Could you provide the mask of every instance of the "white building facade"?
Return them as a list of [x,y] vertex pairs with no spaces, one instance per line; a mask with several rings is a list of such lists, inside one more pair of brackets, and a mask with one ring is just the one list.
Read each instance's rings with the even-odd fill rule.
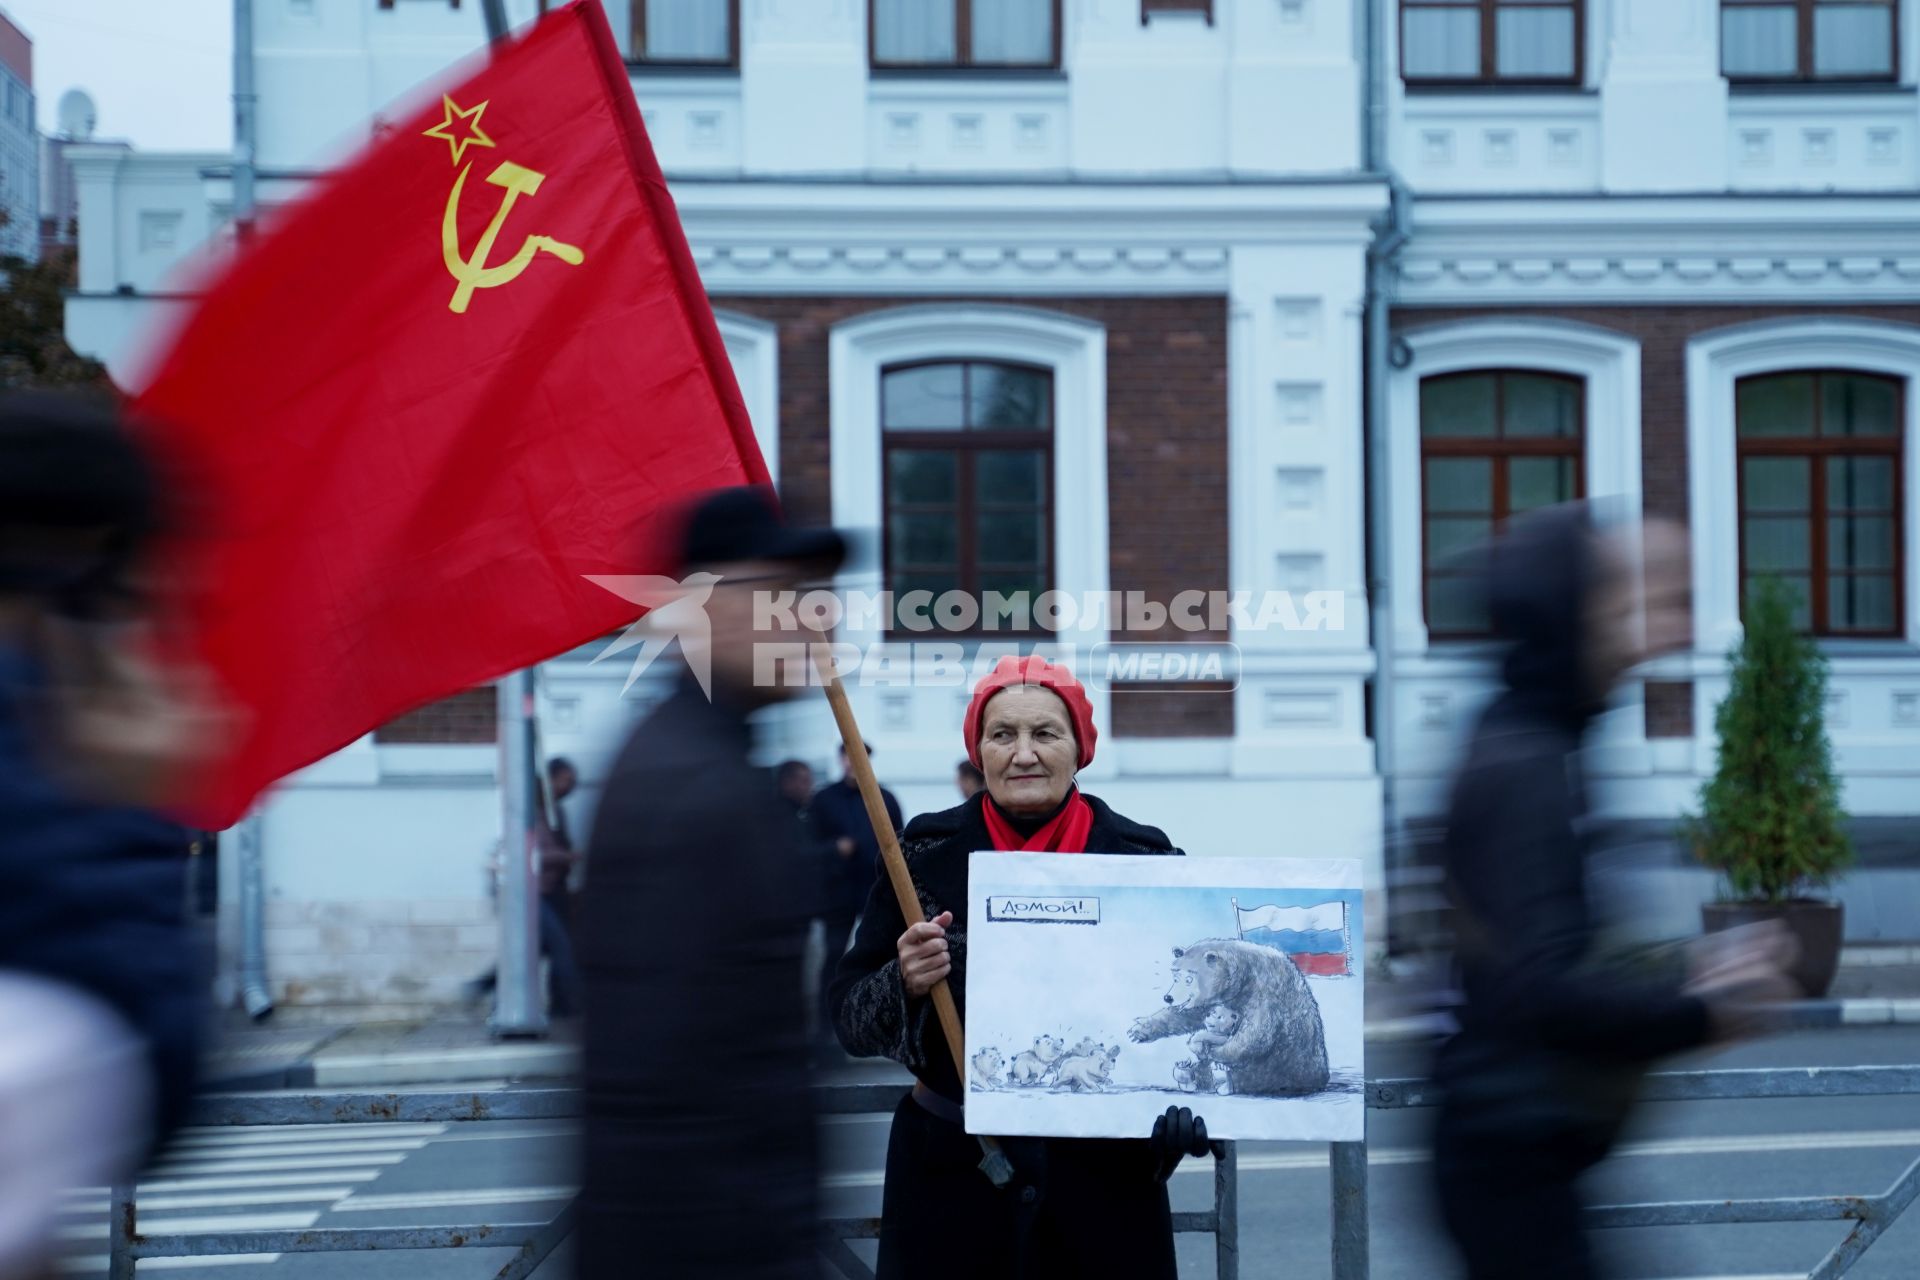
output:
[[[1075,640],[1237,643],[1238,682],[1178,688],[1126,680],[1095,692],[1102,742],[1086,786],[1196,853],[1362,857],[1380,886],[1385,789],[1408,821],[1437,811],[1455,744],[1491,683],[1487,643],[1447,591],[1446,554],[1528,504],[1581,495],[1693,523],[1696,644],[1643,674],[1604,726],[1597,763],[1617,812],[1655,820],[1679,814],[1706,771],[1743,573],[1792,574],[1835,661],[1833,735],[1855,813],[1906,815],[1920,770],[1920,604],[1908,494],[1920,343],[1915,1],[1526,0],[1213,0],[974,0],[969,7],[876,0],[609,0],[642,111],[675,195],[761,442],[792,515],[871,533],[849,587],[1040,585],[1064,592],[1328,591],[1343,605],[1340,630],[1130,631],[1098,622]],[[493,943],[487,865],[499,832],[490,691],[477,691],[407,716],[287,782],[264,806],[270,965],[281,999],[433,1001],[486,965]],[[480,42],[478,13],[437,0],[256,0],[262,201],[282,200]],[[128,385],[139,381],[141,339],[185,300],[169,292],[190,249],[219,242],[231,205],[228,158],[75,152],[82,254],[68,333]],[[910,814],[950,804],[965,688],[925,682],[853,688],[880,773]],[[1393,258],[1391,340],[1379,356],[1387,466],[1370,480],[1390,513],[1392,634],[1368,627],[1367,269],[1398,181],[1411,237]],[[590,793],[648,686],[621,700],[624,664],[590,665],[591,649],[546,664],[541,705],[544,748],[576,758]],[[778,715],[765,750],[830,771],[835,734],[817,704]],[[1369,29],[1385,47],[1388,164],[1367,165]],[[1372,718],[1391,717],[1392,758],[1378,767]],[[901,654],[902,637],[857,630],[843,638]],[[1371,697],[1377,653],[1391,664],[1390,702]]]

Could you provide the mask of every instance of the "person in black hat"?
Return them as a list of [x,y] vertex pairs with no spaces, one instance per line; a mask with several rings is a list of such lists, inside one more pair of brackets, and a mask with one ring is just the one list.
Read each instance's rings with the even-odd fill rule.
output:
[[692,511],[683,529],[681,575],[712,575],[704,644],[681,632],[689,668],[674,691],[633,734],[611,769],[592,831],[593,891],[582,903],[580,942],[586,1005],[584,1076],[586,1120],[578,1273],[585,1280],[623,1280],[635,1274],[814,1280],[817,1160],[804,1011],[792,995],[815,897],[798,827],[765,771],[751,766],[751,713],[797,691],[756,679],[755,649],[761,642],[791,645],[806,637],[756,631],[755,596],[791,591],[838,568],[846,547],[836,532],[788,527],[765,489],[733,489],[711,494]]

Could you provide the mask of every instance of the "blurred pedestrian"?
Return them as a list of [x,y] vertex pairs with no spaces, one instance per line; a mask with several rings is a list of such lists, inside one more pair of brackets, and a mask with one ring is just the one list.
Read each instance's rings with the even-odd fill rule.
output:
[[608,776],[591,837],[593,888],[581,901],[581,942],[586,991],[584,1178],[578,1271],[589,1280],[623,1280],[636,1275],[815,1280],[817,1157],[803,1010],[791,994],[809,924],[803,905],[814,870],[803,863],[794,815],[751,756],[750,713],[793,692],[755,682],[756,641],[795,643],[794,635],[756,634],[755,594],[789,592],[834,570],[845,551],[838,534],[783,524],[766,490],[734,489],[712,494],[694,509],[685,527],[681,569],[718,575],[705,609],[711,639],[688,657],[709,667],[709,698],[692,670],[628,740]]
[[[824,849],[821,912],[825,927],[826,946],[816,984],[820,1013],[819,1023],[826,1049],[838,1050],[828,998],[833,975],[880,870],[879,843],[863,799],[850,773],[844,743],[838,751],[841,778],[818,791],[812,803],[813,832]],[[880,792],[895,833],[903,827],[902,810],[893,792],[883,787]]]
[[839,1036],[850,1053],[891,1058],[915,1073],[917,1085],[895,1111],[887,1153],[877,1274],[881,1280],[982,1280],[987,1277],[1127,1277],[1131,1280],[1175,1280],[1176,1266],[1167,1183],[1182,1157],[1209,1151],[1204,1119],[1186,1108],[1170,1108],[1141,1140],[1002,1138],[1015,1184],[997,1190],[980,1170],[981,1146],[964,1130],[963,1087],[928,993],[945,978],[964,1016],[968,864],[977,849],[1181,856],[1162,831],[1130,821],[1076,787],[1077,772],[1092,760],[1097,736],[1086,691],[1067,669],[1037,656],[1004,658],[976,685],[961,728],[969,755],[984,771],[986,790],[951,810],[918,816],[903,835],[903,850],[929,919],[908,928],[889,880],[875,882],[853,945],[839,965],[832,992]]
[[574,764],[564,757],[553,757],[547,766],[549,804],[543,810],[540,835],[540,947],[548,962],[549,1012],[556,1018],[575,1017],[581,1012],[580,980],[571,931],[572,875],[580,860],[573,843],[563,801],[575,791],[579,778]]
[[970,761],[964,759],[956,767],[955,778],[956,786],[963,802],[969,800],[984,788],[985,780],[981,770]]
[[182,1119],[193,1081],[207,989],[184,911],[191,832],[150,812],[178,795],[179,782],[224,743],[227,726],[202,693],[147,661],[141,584],[152,581],[149,553],[162,508],[158,474],[107,407],[47,394],[12,393],[0,399],[0,1279],[37,1274],[47,1262],[63,1189],[125,1180]]
[[[1584,1280],[1598,1274],[1581,1225],[1580,1176],[1606,1154],[1622,1129],[1639,1076],[1653,1060],[1746,1030],[1753,1005],[1791,993],[1781,971],[1792,945],[1773,932],[1715,941],[1713,957],[1664,978],[1604,953],[1585,881],[1589,811],[1579,754],[1585,732],[1618,680],[1636,663],[1683,641],[1688,623],[1685,535],[1671,524],[1603,531],[1582,503],[1538,511],[1515,521],[1489,550],[1484,583],[1493,630],[1507,644],[1503,689],[1478,721],[1452,795],[1442,857],[1456,912],[1456,951],[1463,997],[1458,1032],[1441,1047],[1434,1069],[1443,1096],[1436,1124],[1434,1170],[1442,1216],[1474,1280]],[[1647,550],[1643,569],[1632,554],[1636,541]]]
[[788,759],[776,766],[775,775],[776,786],[781,796],[803,820],[809,819],[814,789],[814,776],[811,767],[804,761],[797,759]]

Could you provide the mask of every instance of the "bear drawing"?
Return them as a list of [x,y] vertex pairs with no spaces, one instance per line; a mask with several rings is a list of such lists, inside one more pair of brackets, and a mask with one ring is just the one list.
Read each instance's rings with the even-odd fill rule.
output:
[[1212,1058],[1216,1049],[1229,1041],[1238,1022],[1238,1015],[1230,1008],[1224,1005],[1217,1005],[1207,1012],[1202,1030],[1189,1038],[1188,1044],[1197,1059],[1204,1060]]
[[1096,1044],[1094,1053],[1063,1058],[1055,1084],[1078,1091],[1102,1089],[1109,1081],[1111,1071],[1119,1051],[1118,1046],[1103,1051]]
[[1010,1077],[1012,1082],[1025,1085],[1041,1083],[1053,1071],[1063,1055],[1062,1041],[1054,1037],[1043,1035],[1036,1039],[1032,1048],[1019,1054],[1013,1059]]
[[986,1047],[977,1052],[971,1060],[973,1080],[977,1087],[985,1089],[995,1088],[1004,1063],[1003,1055],[997,1048]]
[[[1225,1041],[1211,1047],[1210,1057],[1229,1068],[1233,1093],[1245,1095],[1301,1095],[1324,1090],[1330,1076],[1320,1009],[1306,979],[1292,960],[1279,950],[1239,940],[1211,939],[1174,949],[1173,978],[1162,1009],[1135,1022],[1128,1035],[1136,1042],[1148,1042],[1176,1035],[1196,1035],[1208,1026],[1208,1014],[1223,1006],[1238,1019]],[[1201,1060],[1195,1060],[1195,1076],[1210,1076]],[[1195,1084],[1210,1090],[1210,1085],[1196,1078]]]
[[1071,1048],[1065,1051],[1064,1057],[1068,1059],[1089,1056],[1101,1052],[1101,1046],[1090,1037],[1083,1037],[1081,1041]]

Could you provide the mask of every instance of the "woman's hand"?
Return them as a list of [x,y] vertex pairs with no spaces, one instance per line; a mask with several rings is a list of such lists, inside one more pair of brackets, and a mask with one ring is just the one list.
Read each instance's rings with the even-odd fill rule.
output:
[[898,939],[897,946],[900,970],[904,987],[909,998],[922,998],[939,982],[950,975],[952,965],[945,933],[953,918],[951,911],[942,913],[934,919],[910,926]]
[[1148,1140],[1148,1146],[1154,1162],[1154,1177],[1160,1184],[1168,1181],[1184,1157],[1212,1155],[1217,1159],[1224,1156],[1224,1143],[1209,1141],[1205,1120],[1186,1107],[1170,1106],[1164,1114],[1156,1118]]

